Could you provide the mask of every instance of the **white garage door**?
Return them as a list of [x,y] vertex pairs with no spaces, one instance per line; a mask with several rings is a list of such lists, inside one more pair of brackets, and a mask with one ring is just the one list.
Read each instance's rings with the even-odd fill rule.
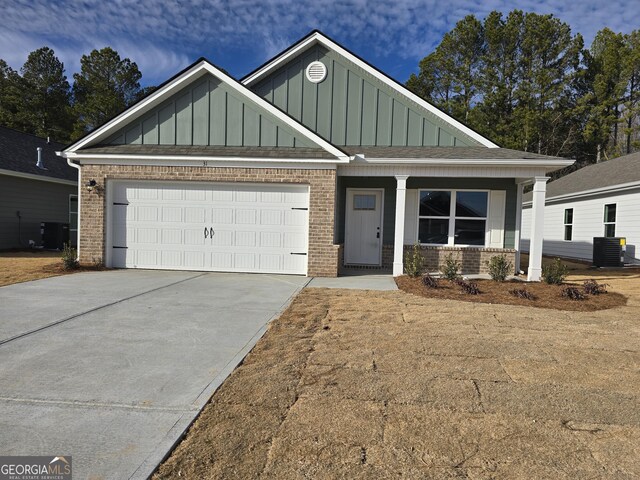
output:
[[114,267],[126,268],[171,269],[214,271],[307,274],[307,260],[309,191],[307,186],[272,184],[197,184],[181,182],[158,183],[154,182],[114,182],[108,200],[110,207],[111,227],[107,237],[107,247],[111,254],[109,263]]

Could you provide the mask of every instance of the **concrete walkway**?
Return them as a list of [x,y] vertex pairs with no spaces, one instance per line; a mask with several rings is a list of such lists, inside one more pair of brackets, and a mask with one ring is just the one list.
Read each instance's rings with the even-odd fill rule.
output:
[[386,291],[398,289],[395,282],[394,278],[390,275],[362,274],[364,275],[356,275],[342,276],[335,278],[314,278],[309,282],[308,287],[323,288],[352,289]]
[[269,320],[280,313],[308,278],[287,276],[128,270],[82,273],[8,286],[0,288],[0,440],[3,455],[72,455],[75,478],[118,479],[147,477],[180,436],[215,390],[262,335]]

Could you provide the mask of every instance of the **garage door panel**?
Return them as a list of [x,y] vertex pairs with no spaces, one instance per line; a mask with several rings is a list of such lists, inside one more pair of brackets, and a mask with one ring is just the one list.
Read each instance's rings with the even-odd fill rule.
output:
[[308,187],[277,184],[192,184],[188,182],[152,182],[116,181],[112,189],[111,205],[118,199],[130,205],[111,206],[111,245],[128,248],[111,248],[111,265],[116,267],[185,269],[213,271],[257,272],[306,274],[307,265],[308,207]]
[[207,196],[208,190],[204,187],[199,187],[195,186],[185,190],[184,197],[186,201],[190,201],[203,202],[207,200]]
[[205,245],[206,241],[204,237],[203,228],[200,227],[196,228],[184,228],[184,244],[190,246],[201,246]]
[[298,252],[302,251],[306,251],[306,235],[298,233],[286,232],[283,235],[283,247],[291,250],[292,251],[294,250]]
[[282,264],[283,260],[281,255],[267,254],[260,254],[259,257],[259,269],[263,271],[275,271],[282,270]]
[[270,210],[272,209],[267,210],[263,209],[260,213],[260,225],[281,225],[283,218],[283,214],[282,210]]
[[184,223],[195,223],[204,224],[206,217],[206,207],[184,207]]
[[234,245],[234,238],[235,232],[231,230],[217,230],[214,232],[214,236],[211,240],[211,244],[215,247],[230,247]]
[[152,187],[146,186],[148,187],[139,188],[137,194],[137,199],[144,200],[156,200],[160,198],[159,193],[159,189],[156,187]]
[[183,231],[180,229],[162,229],[162,245],[183,245]]
[[135,218],[131,220],[142,222],[158,222],[159,218],[159,208],[154,206],[140,206],[135,209]]
[[255,209],[238,209],[235,213],[235,223],[240,225],[245,224],[252,225],[256,225],[257,213]]
[[260,232],[260,247],[273,248],[282,248],[282,233],[278,232]]
[[226,225],[233,224],[234,219],[233,210],[232,208],[215,208],[211,210],[211,222],[214,224],[221,225],[219,224]]
[[235,234],[235,246],[242,247],[256,247],[256,232],[252,231],[237,231]]
[[233,255],[234,263],[233,269],[243,271],[256,271],[256,255],[253,253],[236,253]]
[[144,267],[147,268],[152,268],[160,263],[159,252],[155,250],[147,250],[139,249],[131,252],[127,248],[127,262],[131,258],[131,263],[126,266]]
[[253,191],[244,191],[240,190],[236,192],[235,193],[235,200],[238,202],[245,202],[256,203],[258,200],[258,193]]
[[156,228],[139,228],[137,229],[129,229],[132,236],[127,235],[127,238],[121,243],[124,245],[128,243],[149,244],[157,244],[159,241],[159,230]]
[[200,270],[206,268],[205,259],[205,253],[197,251],[184,251],[184,267],[188,269]]
[[161,216],[163,222],[169,222],[182,223],[183,219],[182,213],[183,211],[182,207],[177,206],[175,207],[163,207],[162,210],[162,218]]
[[308,221],[308,211],[304,210],[290,210],[284,212],[284,220],[283,224],[286,226],[306,226]]
[[231,270],[233,267],[233,254],[229,252],[215,252],[211,254],[211,265],[212,269],[217,270]]

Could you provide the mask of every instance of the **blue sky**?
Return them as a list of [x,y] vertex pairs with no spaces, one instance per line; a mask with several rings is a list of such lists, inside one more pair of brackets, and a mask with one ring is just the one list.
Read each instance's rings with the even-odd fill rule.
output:
[[443,34],[452,28],[458,20],[471,13],[481,18],[493,10],[508,12],[515,8],[538,13],[552,13],[572,26],[573,31],[582,33],[588,44],[599,29],[607,26],[616,31],[628,32],[640,28],[637,15],[640,10],[640,0],[524,0],[512,1],[490,0],[318,0],[312,2],[300,0],[175,0],[163,1],[141,0],[2,0],[0,19],[0,57],[17,69],[23,64],[29,52],[44,45],[52,47],[65,65],[70,82],[73,72],[78,70],[81,55],[108,45],[137,63],[143,74],[143,84],[158,84],[203,55],[239,78],[316,27],[398,80],[404,82],[417,67],[418,62],[438,44]]

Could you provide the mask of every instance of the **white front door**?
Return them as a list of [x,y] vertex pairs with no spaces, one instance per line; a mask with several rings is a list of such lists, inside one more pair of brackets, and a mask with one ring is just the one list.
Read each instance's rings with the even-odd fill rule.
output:
[[381,265],[383,194],[382,190],[347,189],[346,208],[345,251],[345,264],[356,265]]
[[117,181],[110,187],[109,202],[111,220],[108,234],[109,266],[120,268],[167,269],[266,273],[306,274],[307,264],[309,187],[302,185],[262,184],[229,184],[174,182]]

